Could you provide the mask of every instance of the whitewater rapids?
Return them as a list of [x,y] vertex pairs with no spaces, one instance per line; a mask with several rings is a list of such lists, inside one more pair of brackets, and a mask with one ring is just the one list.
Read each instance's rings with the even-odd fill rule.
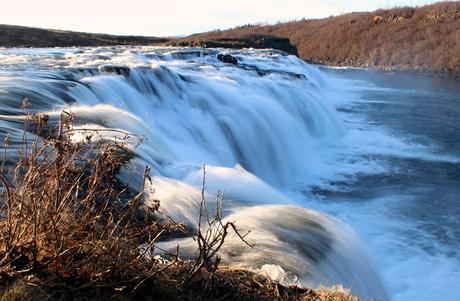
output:
[[[306,185],[321,185],[330,175],[346,173],[349,163],[330,168],[344,144],[347,130],[329,98],[331,94],[325,88],[328,80],[318,69],[282,52],[266,50],[231,51],[238,60],[238,65],[221,63],[217,58],[217,54],[230,52],[222,49],[187,49],[136,47],[100,47],[102,48],[4,49],[0,50],[0,133],[2,140],[8,133],[19,144],[23,127],[21,105],[25,97],[31,103],[30,110],[49,114],[54,121],[62,110],[71,110],[81,122],[80,128],[118,129],[143,137],[143,142],[135,149],[136,157],[129,168],[122,172],[121,178],[132,187],[139,186],[139,170],[145,165],[151,166],[154,192],[151,197],[160,200],[162,210],[177,221],[195,227],[198,221],[202,163],[207,165],[207,194],[211,201],[219,189],[225,192],[225,219],[234,221],[241,231],[252,230],[247,240],[256,246],[251,250],[235,236],[230,237],[221,253],[224,263],[269,273],[282,272],[273,277],[285,283],[313,287],[340,284],[366,299],[387,300],[387,294],[365,246],[349,226],[330,216],[307,208],[297,191]],[[195,241],[188,238],[163,243],[163,249],[181,244],[182,255],[192,257],[196,249]],[[368,162],[360,166],[353,163],[354,170],[368,171],[377,168]]]

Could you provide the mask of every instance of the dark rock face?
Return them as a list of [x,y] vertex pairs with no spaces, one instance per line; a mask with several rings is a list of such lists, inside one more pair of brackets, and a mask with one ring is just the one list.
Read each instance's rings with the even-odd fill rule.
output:
[[109,73],[119,75],[129,76],[130,72],[130,71],[129,67],[123,66],[105,65],[99,68],[100,71],[105,73]]
[[218,60],[219,60],[225,63],[236,64],[234,65],[238,64],[238,59],[235,57],[229,54],[218,54],[217,56]]
[[244,35],[240,37],[211,38],[207,39],[196,38],[192,37],[168,42],[169,46],[192,47],[215,48],[228,48],[239,49],[244,48],[267,49],[275,49],[283,51],[289,54],[298,56],[297,48],[291,44],[289,39],[265,35]]
[[265,37],[262,37],[258,39],[257,39],[253,42],[258,46],[253,48],[269,48],[281,50],[290,54],[292,54],[298,56],[297,49],[296,47],[291,44],[289,39],[287,38],[282,38],[276,37],[269,36]]

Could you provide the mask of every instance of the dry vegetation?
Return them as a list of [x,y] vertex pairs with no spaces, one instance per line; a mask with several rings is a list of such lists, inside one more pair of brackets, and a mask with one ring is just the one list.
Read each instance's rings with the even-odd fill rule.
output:
[[186,39],[196,44],[225,39],[246,39],[258,35],[289,38],[290,42],[296,47],[300,57],[309,62],[322,64],[343,66],[374,67],[388,69],[400,69],[445,72],[460,75],[460,2],[442,2],[417,8],[405,7],[400,7],[387,10],[380,10],[370,13],[352,13],[341,16],[315,20],[302,20],[268,26],[253,26],[249,25],[223,31],[215,31],[192,36]]
[[[25,129],[36,134],[34,140],[28,142],[25,134],[19,152],[19,160],[12,162],[7,159],[7,148],[12,147],[7,138],[4,142],[5,151],[0,170],[0,233],[0,300],[263,300],[358,300],[346,294],[282,286],[264,276],[247,271],[220,267],[218,253],[229,231],[235,231],[248,246],[248,252],[251,246],[233,223],[223,223],[221,217],[221,205],[217,206],[215,214],[211,215],[206,209],[204,193],[205,185],[205,171],[203,177],[203,185],[198,230],[192,233],[182,225],[161,214],[159,202],[147,209],[143,201],[145,185],[149,179],[149,168],[142,174],[144,185],[137,191],[130,190],[116,179],[117,172],[132,156],[123,139],[119,141],[93,141],[90,133],[85,141],[75,143],[69,136],[74,132],[72,115],[64,112],[57,127],[49,126],[48,115],[26,113]],[[188,232],[198,241],[196,260],[182,262],[178,248],[176,253],[157,256],[154,243],[178,232]]]

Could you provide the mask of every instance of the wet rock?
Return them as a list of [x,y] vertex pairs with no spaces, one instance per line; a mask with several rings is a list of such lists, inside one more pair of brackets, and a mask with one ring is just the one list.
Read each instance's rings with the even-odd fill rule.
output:
[[229,54],[218,54],[217,56],[218,60],[219,60],[225,63],[236,64],[234,65],[238,64],[238,59],[235,57]]
[[129,67],[123,66],[105,65],[106,66],[101,66],[99,69],[101,72],[115,74],[120,75],[129,76],[130,72]]

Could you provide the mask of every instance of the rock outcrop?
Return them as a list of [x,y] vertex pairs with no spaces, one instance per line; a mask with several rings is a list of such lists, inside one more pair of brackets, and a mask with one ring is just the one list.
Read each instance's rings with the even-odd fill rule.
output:
[[171,46],[190,47],[217,48],[228,48],[239,49],[244,48],[267,49],[275,49],[283,51],[289,54],[298,56],[297,48],[291,44],[290,40],[287,38],[265,35],[244,35],[236,37],[230,36],[223,38],[202,38],[190,37],[171,41],[167,44]]
[[218,60],[219,60],[225,63],[236,64],[238,64],[238,59],[235,57],[229,54],[218,54],[217,56]]

